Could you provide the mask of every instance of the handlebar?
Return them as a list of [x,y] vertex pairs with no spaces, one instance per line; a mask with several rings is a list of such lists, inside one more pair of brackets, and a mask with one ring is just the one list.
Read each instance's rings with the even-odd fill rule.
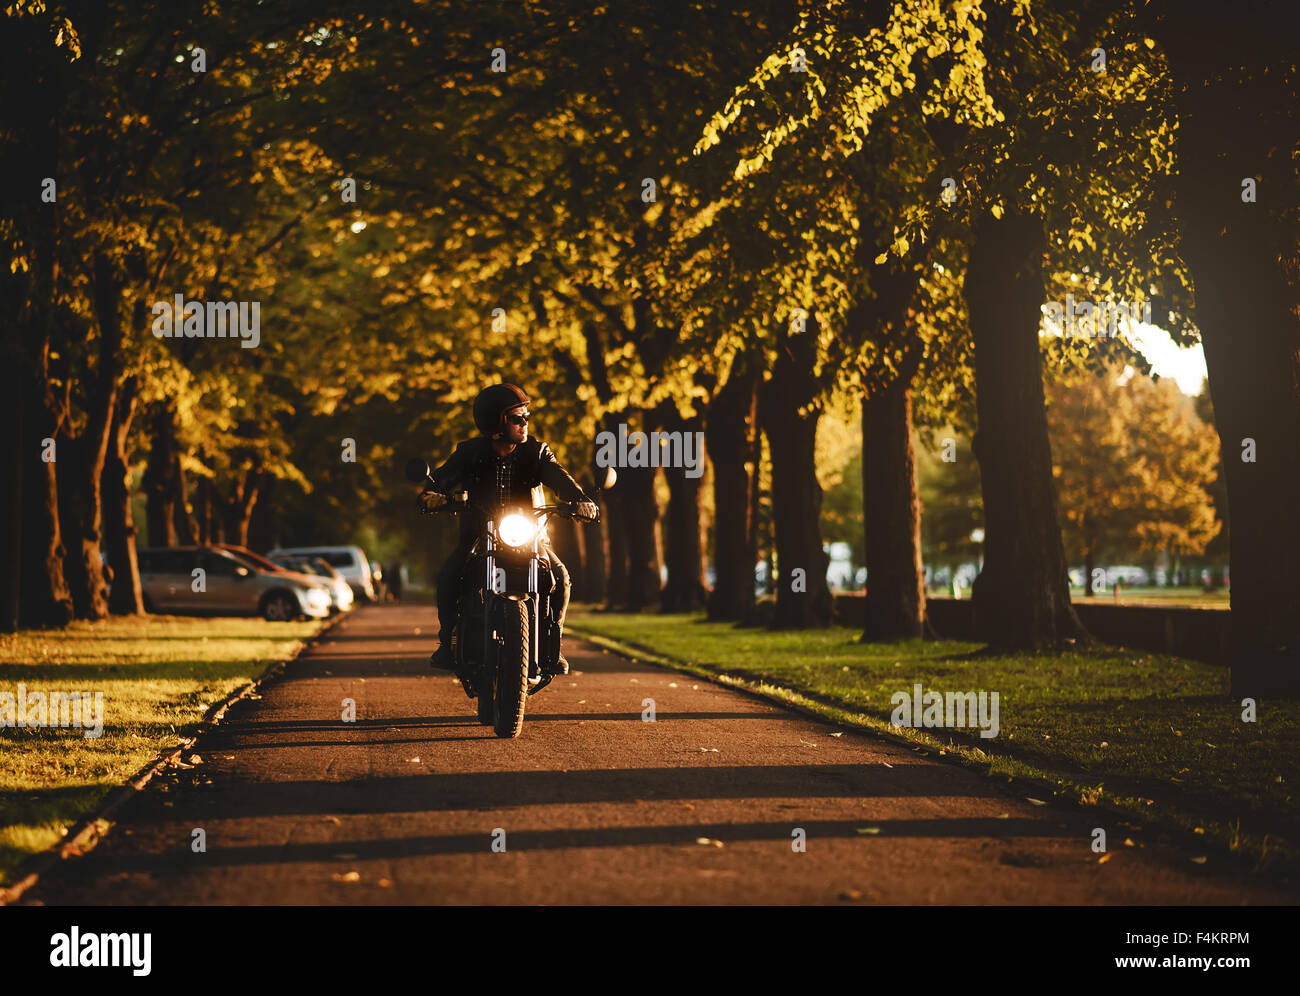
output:
[[[597,514],[595,518],[582,517],[577,514],[578,501],[552,505],[546,505],[530,508],[523,507],[516,510],[519,514],[531,513],[536,516],[547,515],[565,515],[571,518],[594,523],[600,521],[599,506],[597,505]],[[440,512],[455,514],[473,509],[490,518],[496,517],[503,510],[488,508],[478,503],[467,500],[448,499],[441,504],[427,510],[426,514],[436,514]]]

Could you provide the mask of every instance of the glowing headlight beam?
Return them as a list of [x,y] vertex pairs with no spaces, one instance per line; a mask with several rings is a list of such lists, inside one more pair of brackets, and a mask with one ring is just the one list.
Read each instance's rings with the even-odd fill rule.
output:
[[535,523],[524,515],[515,513],[508,515],[502,519],[498,527],[498,535],[502,542],[511,547],[521,547],[532,541],[535,531]]

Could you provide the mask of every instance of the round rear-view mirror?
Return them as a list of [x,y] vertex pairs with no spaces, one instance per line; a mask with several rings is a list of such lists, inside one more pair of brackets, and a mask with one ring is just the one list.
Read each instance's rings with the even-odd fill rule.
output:
[[429,465],[424,459],[418,458],[413,458],[406,463],[405,474],[407,479],[413,483],[419,483],[425,480],[429,474]]

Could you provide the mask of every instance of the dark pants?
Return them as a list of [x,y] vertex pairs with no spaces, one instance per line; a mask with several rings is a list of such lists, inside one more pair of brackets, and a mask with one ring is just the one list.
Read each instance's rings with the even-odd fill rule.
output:
[[[463,584],[462,572],[472,548],[474,537],[470,536],[468,543],[462,543],[455,548],[444,563],[437,576],[437,598],[440,631],[439,638],[440,645],[448,645],[457,620],[458,603]],[[543,637],[541,660],[551,664],[559,652],[561,635],[571,591],[570,574],[549,544],[543,548],[553,581],[553,587],[548,597],[548,608],[553,630],[549,638]],[[546,589],[546,570],[538,572],[542,591]]]

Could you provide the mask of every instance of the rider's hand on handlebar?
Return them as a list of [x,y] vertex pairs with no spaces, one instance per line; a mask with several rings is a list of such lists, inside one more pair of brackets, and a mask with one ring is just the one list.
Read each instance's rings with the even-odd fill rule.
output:
[[576,513],[579,517],[593,521],[597,520],[599,516],[599,511],[597,507],[593,502],[587,501],[576,502]]
[[419,511],[425,514],[431,514],[437,509],[446,504],[448,500],[446,496],[438,492],[430,490],[427,490],[420,493],[417,499],[417,507]]

